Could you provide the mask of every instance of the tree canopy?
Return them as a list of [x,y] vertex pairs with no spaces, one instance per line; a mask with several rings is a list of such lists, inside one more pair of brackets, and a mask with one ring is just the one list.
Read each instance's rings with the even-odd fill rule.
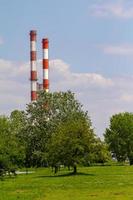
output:
[[44,91],[40,91],[38,94],[38,98],[36,102],[32,102],[27,105],[26,111],[15,110],[11,113],[9,117],[4,116],[0,116],[0,169],[3,167],[9,168],[10,166],[23,167],[38,167],[49,166],[54,167],[56,172],[59,165],[62,165],[73,168],[73,172],[77,173],[77,164],[90,165],[90,163],[98,162],[103,163],[107,161],[109,157],[107,147],[100,139],[95,136],[91,121],[88,112],[84,111],[82,104],[76,99],[74,94],[70,91],[64,92],[58,92],[48,93]]
[[38,163],[39,167],[41,163],[43,166],[45,162],[46,165],[57,165],[59,162],[66,165],[75,166],[89,156],[88,155],[91,151],[91,147],[95,140],[95,135],[92,126],[90,118],[87,112],[84,111],[81,104],[75,98],[74,93],[69,91],[65,92],[61,92],[47,93],[43,91],[40,91],[38,101],[28,105],[27,110],[27,120],[26,135],[28,143],[27,147],[30,157],[28,162],[32,164]]
[[94,142],[94,135],[93,130],[90,125],[91,124],[89,118],[87,121],[87,118],[80,113],[75,113],[75,114],[70,117],[70,118],[63,122],[56,128],[54,133],[50,140],[49,139],[48,150],[48,160],[51,166],[58,166],[59,163],[69,167],[73,167],[74,171],[75,174],[77,169],[77,164],[82,163],[83,163],[84,160],[92,150],[92,146]]
[[104,133],[105,139],[105,140],[109,146],[109,148],[111,151],[114,157],[119,161],[124,161],[129,158],[130,164],[133,164],[133,114],[131,113],[126,112],[124,113],[120,113],[112,116],[110,120],[110,124],[108,129],[107,127],[105,134]]
[[[21,133],[21,129],[24,125],[24,123],[22,120],[23,116],[23,112],[16,110],[11,113],[10,117],[2,116],[0,116],[0,166],[1,166],[0,168],[2,168],[2,166],[8,168],[18,166],[22,166],[22,165],[24,158],[24,148],[19,137],[19,136]],[[19,114],[20,118],[18,118],[18,116]]]

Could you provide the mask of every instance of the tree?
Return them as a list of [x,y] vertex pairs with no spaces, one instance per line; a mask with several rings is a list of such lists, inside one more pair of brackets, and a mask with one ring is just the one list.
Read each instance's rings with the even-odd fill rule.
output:
[[[73,93],[69,91],[67,92],[62,92],[46,93],[45,91],[41,91],[38,98],[37,102],[32,103],[27,106],[27,121],[25,129],[25,136],[27,143],[27,159],[29,164],[30,162],[30,165],[36,165],[40,166],[41,165],[48,164],[47,159],[47,151],[48,153],[47,145],[49,141],[53,135],[63,123],[69,122],[71,118],[77,117],[78,115],[79,114],[85,118],[88,118],[87,113],[83,111],[82,106],[75,98]],[[79,124],[76,124],[75,126],[75,127]],[[89,119],[88,122],[90,123]],[[91,124],[88,125],[91,126]],[[72,123],[71,126],[72,128]]]
[[79,164],[83,163],[83,160],[89,155],[92,150],[92,146],[95,140],[95,136],[93,132],[93,129],[91,129],[91,122],[89,118],[85,115],[82,114],[84,113],[76,112],[72,115],[68,117],[66,121],[64,121],[56,128],[55,132],[52,136],[50,142],[49,140],[48,149],[48,158],[49,164],[53,167],[55,167],[55,173],[57,170],[57,166],[61,164],[69,167],[73,167],[73,174],[77,173],[77,164]]
[[24,111],[16,110],[15,110],[11,112],[9,120],[10,120],[10,132],[12,139],[12,145],[13,143],[12,150],[13,150],[11,158],[12,162],[18,166],[22,166],[24,165],[25,153],[25,147],[23,137],[23,131],[26,124],[26,115]]
[[4,116],[0,116],[0,155],[3,155],[3,157],[9,154],[10,150],[8,150],[9,144],[10,128],[10,122],[8,118]]
[[88,160],[90,161],[90,165],[92,163],[96,163],[105,164],[103,163],[107,162],[111,160],[111,155],[108,149],[108,145],[99,138],[95,138],[95,142],[93,144],[91,154],[90,153]]
[[113,155],[119,162],[124,161],[128,158],[130,162],[130,164],[133,164],[133,114],[131,113],[126,112],[124,113],[120,113],[112,116],[110,120],[110,123],[109,128],[106,129],[105,134],[104,133],[106,143],[109,145],[109,148]]
[[0,116],[0,170],[6,170],[12,167],[13,165],[12,160],[11,162],[11,157],[14,152],[14,147],[13,149],[14,143],[12,139],[10,122],[9,118],[4,116]]
[[15,110],[15,111],[12,112],[10,117],[2,116],[0,116],[0,168],[3,168],[9,171],[12,168],[14,168],[22,166],[24,158],[24,147],[21,142],[20,136],[18,135],[21,135],[21,129],[24,124],[23,124],[19,117],[20,115],[23,119],[23,112]]

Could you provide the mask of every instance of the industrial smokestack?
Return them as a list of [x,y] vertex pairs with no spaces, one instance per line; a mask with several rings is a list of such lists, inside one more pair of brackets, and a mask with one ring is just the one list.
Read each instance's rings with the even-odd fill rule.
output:
[[49,75],[48,77],[49,73],[49,61],[48,54],[49,42],[47,38],[43,39],[42,38],[42,42],[43,56],[43,91],[44,89],[47,93],[49,90]]
[[35,30],[31,30],[33,31],[30,31],[30,56],[31,72],[31,79],[30,77],[31,83],[31,100],[32,102],[37,100],[37,74],[36,59],[37,55],[36,54],[36,35],[37,35]]

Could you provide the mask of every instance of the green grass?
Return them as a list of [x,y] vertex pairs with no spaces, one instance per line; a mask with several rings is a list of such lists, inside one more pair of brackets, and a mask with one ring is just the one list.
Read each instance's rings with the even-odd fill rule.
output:
[[102,167],[99,166],[95,167],[82,168],[78,169],[79,173],[78,175],[72,175],[67,171],[61,171],[58,175],[54,176],[50,169],[39,169],[35,170],[35,173],[26,175],[19,175],[15,178],[7,178],[3,181],[0,181],[0,200],[128,200],[133,200],[133,167],[129,166],[108,166]]

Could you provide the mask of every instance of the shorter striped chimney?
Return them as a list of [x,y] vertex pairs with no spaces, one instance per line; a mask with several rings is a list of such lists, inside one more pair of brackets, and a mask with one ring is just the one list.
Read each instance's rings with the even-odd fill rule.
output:
[[47,38],[43,39],[42,38],[42,42],[43,56],[43,62],[42,60],[43,68],[43,91],[44,89],[47,93],[49,90],[49,61],[48,52],[49,46],[49,42]]
[[31,31],[30,32],[30,58],[31,72],[31,76],[30,74],[31,78],[30,77],[31,81],[31,100],[32,102],[37,100],[37,73],[36,60],[36,56],[37,58],[36,53],[36,32],[37,31],[33,30]]

